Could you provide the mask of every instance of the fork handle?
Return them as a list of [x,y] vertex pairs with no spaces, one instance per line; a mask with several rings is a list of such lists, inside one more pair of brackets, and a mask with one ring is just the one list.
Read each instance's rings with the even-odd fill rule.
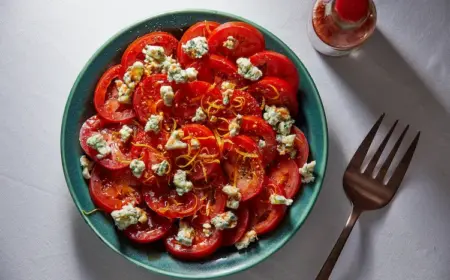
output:
[[317,274],[316,280],[328,280],[342,251],[351,232],[362,211],[354,207],[353,207],[350,215],[345,226],[340,235],[322,268],[318,275]]

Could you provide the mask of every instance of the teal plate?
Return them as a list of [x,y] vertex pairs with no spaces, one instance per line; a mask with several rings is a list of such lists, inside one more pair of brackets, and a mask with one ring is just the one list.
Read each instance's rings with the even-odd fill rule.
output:
[[93,103],[93,94],[98,79],[107,68],[119,62],[121,56],[127,45],[140,36],[151,31],[162,30],[169,31],[179,36],[182,30],[196,22],[206,20],[221,22],[234,21],[248,22],[260,30],[264,35],[267,48],[284,54],[290,58],[297,67],[301,82],[299,91],[302,113],[296,120],[296,124],[304,131],[310,144],[311,158],[317,161],[316,173],[317,180],[303,189],[301,194],[290,208],[282,224],[273,232],[264,236],[255,244],[243,251],[238,252],[232,248],[219,250],[210,258],[200,262],[184,262],[173,258],[165,252],[161,243],[147,246],[135,246],[116,231],[110,219],[103,214],[81,215],[86,222],[103,242],[116,252],[139,266],[154,272],[174,277],[200,279],[226,276],[249,268],[261,262],[278,250],[292,237],[304,222],[311,210],[319,194],[323,181],[327,163],[328,141],[326,118],[320,97],[313,81],[305,67],[293,51],[274,35],[260,26],[240,17],[216,11],[191,10],[173,12],[156,16],[137,23],[121,31],[104,44],[92,57],[85,66],[76,80],[67,101],[62,122],[61,135],[61,153],[63,168],[69,190],[79,211],[95,208],[89,194],[87,185],[82,176],[78,160],[83,153],[79,144],[78,135],[82,122],[95,113]]

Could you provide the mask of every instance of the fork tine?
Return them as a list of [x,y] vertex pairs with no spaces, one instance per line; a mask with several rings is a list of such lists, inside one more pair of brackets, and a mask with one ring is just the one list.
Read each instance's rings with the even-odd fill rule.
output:
[[396,125],[398,124],[398,120],[395,121],[395,122],[388,133],[383,140],[373,157],[369,163],[364,173],[367,175],[372,175],[373,172],[375,167],[387,144],[392,134],[395,129]]
[[356,169],[360,169],[361,166],[373,140],[385,116],[384,112],[371,129],[363,141],[358,148],[350,162],[348,167],[352,167]]
[[395,190],[395,192],[397,191],[405,175],[411,161],[420,138],[420,131],[419,131],[397,167],[388,183],[387,182],[387,187],[388,187]]
[[376,175],[376,180],[381,181],[379,182],[383,181],[392,162],[401,144],[403,139],[407,132],[409,128],[409,125],[407,125],[400,136],[387,158],[383,164],[377,176]]

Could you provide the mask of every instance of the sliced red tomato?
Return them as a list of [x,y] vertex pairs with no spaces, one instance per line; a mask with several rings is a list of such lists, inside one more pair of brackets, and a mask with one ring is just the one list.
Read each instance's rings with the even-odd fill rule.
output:
[[237,217],[238,219],[238,223],[236,227],[231,229],[227,229],[223,231],[223,236],[222,245],[225,246],[229,246],[233,245],[241,239],[244,235],[246,233],[250,214],[248,208],[244,205],[240,205],[239,209],[236,212]]
[[124,206],[130,203],[134,205],[139,205],[142,199],[138,187],[138,182],[128,169],[120,171],[113,171],[106,169],[99,165],[96,165],[91,174],[89,189],[91,197],[95,205],[104,211],[109,213],[115,210],[119,210]]
[[229,108],[232,112],[228,111],[228,116],[234,117],[236,114],[252,116],[262,116],[262,111],[259,105],[257,100],[255,98],[245,91],[238,90],[234,90],[234,91],[230,98]]
[[178,40],[174,36],[169,33],[165,32],[153,32],[138,38],[129,45],[125,51],[122,57],[121,62],[122,66],[126,68],[131,65],[136,61],[144,61],[145,56],[142,51],[146,45],[150,45],[159,46],[163,47],[166,55],[171,55],[175,53],[178,45]]
[[288,82],[295,91],[297,91],[299,86],[299,78],[297,70],[294,64],[285,56],[279,53],[271,51],[263,51],[250,56],[250,61],[256,66],[263,71],[264,76],[274,76],[283,79]]
[[167,185],[154,186],[145,185],[142,187],[142,191],[145,201],[150,208],[158,214],[170,218],[181,218],[194,215],[193,214],[197,211],[199,203],[197,196],[192,192],[187,193],[182,196],[178,195],[175,190],[171,190]]
[[[296,137],[294,141],[295,151],[296,149],[296,155],[294,159],[297,164],[297,165],[300,169],[307,162],[309,155],[309,147],[308,142],[304,134],[298,127],[294,126],[293,126],[291,130],[291,134],[296,134]],[[280,158],[291,158],[287,155],[283,156],[280,156]]]
[[285,159],[280,161],[273,166],[269,172],[269,178],[278,185],[283,186],[286,198],[293,198],[298,192],[300,188],[300,176],[298,171],[298,167],[295,161],[289,159]]
[[203,232],[202,224],[196,223],[192,223],[191,225],[195,230],[193,242],[192,246],[186,246],[179,243],[176,239],[176,232],[165,240],[165,246],[169,253],[173,255],[178,258],[186,260],[196,260],[204,258],[210,255],[216,251],[220,247],[222,239],[222,232],[218,230],[214,230],[210,236],[206,236]]
[[94,97],[94,104],[97,111],[100,116],[105,119],[111,122],[124,122],[131,119],[135,117],[135,114],[131,105],[132,104],[123,104],[119,103],[118,98],[118,91],[115,85],[114,81],[117,79],[122,79],[124,72],[122,65],[115,65],[107,70],[102,76],[97,84]]
[[262,161],[262,157],[256,144],[252,139],[247,136],[240,135],[231,138],[227,138],[224,144],[223,157],[223,168],[228,177],[231,184],[239,189],[242,196],[241,201],[246,201],[257,195],[261,190],[263,185],[264,175],[265,173]]
[[170,230],[172,226],[173,221],[165,217],[158,215],[154,212],[149,209],[144,209],[147,215],[148,221],[145,223],[140,223],[130,226],[124,230],[125,235],[130,239],[135,242],[143,244],[153,242],[162,239]]
[[139,121],[143,124],[145,124],[152,114],[162,114],[164,118],[162,128],[170,127],[174,124],[174,119],[171,119],[171,114],[172,108],[165,105],[161,97],[160,90],[162,86],[172,86],[174,93],[176,90],[176,86],[172,83],[167,81],[167,76],[162,74],[155,74],[157,75],[152,75],[144,79],[136,90],[133,100],[133,106],[137,114]]
[[200,206],[198,212],[194,215],[193,220],[197,223],[209,223],[212,218],[219,214],[224,212],[226,205],[227,199],[227,195],[218,189],[207,189],[205,190],[196,190],[197,195],[200,199]]
[[276,145],[277,147],[276,139],[276,135],[274,131],[271,126],[260,117],[252,116],[243,116],[240,131],[241,134],[246,135],[250,137],[258,144],[260,140],[264,141],[264,146],[260,147],[258,146],[260,152],[262,156],[264,167],[273,162],[277,154]]
[[[218,54],[235,59],[242,57],[248,57],[265,49],[265,42],[264,37],[260,31],[251,25],[243,22],[227,22],[216,28],[211,34],[208,40],[209,51],[214,54]],[[227,40],[230,35],[235,39],[235,43],[233,49],[229,49],[223,45]]]
[[[130,151],[131,149],[131,141],[124,143],[120,138],[119,131],[122,126],[118,124],[109,123],[95,115],[87,120],[83,124],[80,130],[80,135],[79,140],[82,148],[88,156],[101,165],[108,169],[115,170],[126,168],[129,164],[131,157]],[[97,158],[98,151],[92,148],[87,145],[87,139],[95,134],[100,134],[107,143],[111,150],[110,154],[101,159]]]
[[188,41],[196,37],[202,36],[203,37],[208,38],[213,30],[221,24],[216,22],[210,21],[202,21],[195,24],[188,28],[181,38],[178,44],[177,53],[177,58],[179,63],[184,66],[190,63],[194,60],[182,51],[182,45]]
[[[189,171],[189,178],[193,181],[205,180],[208,182],[212,174],[220,169],[219,152],[219,147],[213,133],[205,126],[198,124],[188,124],[181,128],[184,133],[184,137],[182,140],[188,144],[188,148],[184,149],[173,150],[171,153],[172,154],[177,168]],[[191,139],[196,139],[199,143],[199,148],[195,149],[191,143]]]
[[290,112],[293,117],[297,116],[299,108],[299,104],[297,99],[296,90],[289,83],[284,80],[277,77],[266,77],[261,80],[250,86],[248,92],[252,94],[258,101],[262,102],[264,99],[264,103],[268,105],[284,106],[288,108]]
[[261,235],[269,232],[275,229],[283,219],[287,207],[284,205],[274,205],[270,203],[269,199],[271,194],[277,194],[284,195],[283,187],[277,184],[270,179],[266,178],[264,182],[264,186],[260,194],[251,201],[251,206],[250,210],[252,214],[250,223],[251,227],[255,230],[258,235]]
[[223,81],[229,81],[235,83],[239,87],[244,86],[246,83],[242,77],[237,73],[237,68],[235,64],[231,61],[224,57],[217,55],[213,54],[201,60],[193,62],[188,66],[195,68],[198,72],[197,79],[201,81],[205,81],[214,84],[219,85]]

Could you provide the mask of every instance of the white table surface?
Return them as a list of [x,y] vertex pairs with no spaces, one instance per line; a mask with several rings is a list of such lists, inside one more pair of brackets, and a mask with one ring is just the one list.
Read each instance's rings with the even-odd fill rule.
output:
[[437,280],[450,279],[450,174],[449,170],[450,118],[450,3],[446,0],[377,0],[379,15],[378,30],[356,58],[326,59],[313,51],[306,34],[306,24],[310,11],[310,1],[294,0],[160,1],[146,0],[140,1],[18,0],[0,0],[0,6],[0,182],[0,279],[47,279],[51,280],[94,279],[168,279],[138,268],[107,248],[86,225],[77,211],[67,189],[61,168],[59,138],[62,113],[70,89],[78,73],[95,50],[116,32],[138,20],[166,10],[189,8],[207,8],[231,12],[257,22],[284,40],[301,58],[313,77],[322,96],[329,123],[330,150],[327,177],[318,201],[307,221],[290,243],[265,262],[248,271],[226,278],[231,279],[314,279],[345,223],[350,207],[341,186],[343,170],[365,134],[382,112],[388,114],[387,127],[397,118],[423,133],[417,153],[398,196],[390,207],[380,211],[364,214],[355,228],[331,279],[392,280]]

